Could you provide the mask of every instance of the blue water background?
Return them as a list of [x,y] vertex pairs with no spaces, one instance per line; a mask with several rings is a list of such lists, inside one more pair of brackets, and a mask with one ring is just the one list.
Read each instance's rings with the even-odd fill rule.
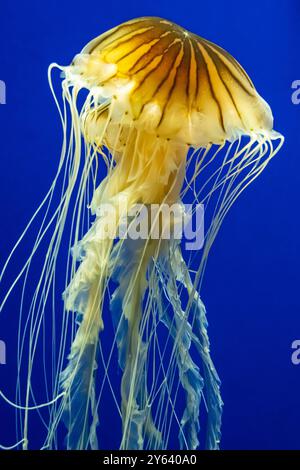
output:
[[[300,403],[300,368],[291,363],[291,342],[300,337],[299,233],[300,229],[299,205],[300,173],[300,107],[291,103],[291,82],[300,78],[300,4],[298,0],[202,1],[129,0],[105,2],[88,0],[84,2],[66,0],[14,2],[0,1],[0,77],[7,85],[7,105],[0,105],[0,215],[0,260],[2,264],[19,235],[52,181],[57,166],[61,142],[61,129],[57,113],[47,84],[47,66],[53,61],[67,65],[88,41],[111,27],[131,18],[148,15],[165,17],[224,47],[244,66],[260,92],[271,105],[275,119],[275,128],[287,138],[284,148],[263,173],[241,197],[226,219],[211,253],[203,291],[203,298],[207,307],[213,357],[222,381],[224,408],[222,449],[300,449]],[[16,314],[10,324],[10,316],[6,314],[5,319],[9,326],[0,330],[0,338],[6,342],[8,363],[16,343]],[[13,440],[14,422],[9,419],[5,407],[0,407],[1,439],[8,444]],[[0,365],[1,390],[13,391],[9,367]],[[14,314],[18,307],[17,298],[9,303]],[[18,253],[25,260],[26,246]]]

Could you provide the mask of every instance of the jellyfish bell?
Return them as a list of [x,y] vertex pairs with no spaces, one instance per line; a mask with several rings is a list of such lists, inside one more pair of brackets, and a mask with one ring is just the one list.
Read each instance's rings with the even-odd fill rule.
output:
[[[104,386],[108,387],[121,419],[121,440],[119,445],[121,449],[166,448],[176,426],[180,448],[194,449],[199,446],[200,408],[202,403],[207,412],[205,448],[217,449],[220,443],[222,404],[219,379],[211,358],[205,307],[200,296],[201,283],[210,249],[226,214],[239,195],[263,170],[283,144],[283,137],[273,130],[273,117],[269,106],[257,92],[245,71],[231,55],[216,45],[164,19],[145,17],[126,22],[91,41],[68,67],[50,66],[49,79],[63,126],[63,145],[58,171],[53,184],[32,220],[45,208],[45,215],[35,241],[33,252],[2,302],[2,308],[17,281],[24,275],[21,315],[25,316],[25,326],[20,333],[16,403],[6,399],[18,412],[18,434],[24,449],[30,445],[29,415],[36,411],[47,428],[42,448],[57,448],[61,422],[67,426],[66,447],[72,449],[98,448],[101,437],[101,414]],[[195,203],[203,203],[209,216],[201,259],[196,269],[183,257],[180,241],[173,238],[151,237],[151,227],[144,239],[118,238],[118,228],[124,219],[130,224],[135,223],[140,213],[134,209],[139,205],[171,208],[175,202],[181,204],[189,193]],[[67,217],[72,212],[62,320],[57,326],[49,293],[55,286],[55,273]],[[46,402],[37,406],[32,379],[38,373],[37,343],[44,347],[50,339],[45,325],[50,311],[51,333],[55,339],[50,364],[44,352],[44,371],[51,370],[51,378],[44,372]],[[53,232],[47,244],[45,262],[28,312],[24,312],[23,299],[32,258],[52,228]],[[115,333],[108,357],[102,352],[102,339],[106,331],[103,315],[108,297]],[[122,377],[120,387],[121,405],[111,381],[113,351],[116,346]],[[62,105],[54,92],[51,72],[56,67],[63,71]],[[51,213],[53,195],[61,179],[60,201]],[[163,212],[164,221],[174,234],[176,222]],[[99,160],[106,164],[105,176],[99,175]],[[178,395],[183,397],[183,411],[177,410]],[[41,407],[50,409],[47,418],[39,414]],[[83,104],[79,104],[78,95],[85,89]],[[94,220],[84,219],[87,210],[91,212]],[[27,373],[22,380],[21,372],[24,362]],[[151,222],[155,227],[162,212]],[[29,344],[26,357],[23,346]],[[111,280],[114,285],[111,296]]]
[[113,107],[112,119],[120,120],[120,113],[126,113],[125,123],[156,134],[163,138],[170,139],[197,147],[205,146],[210,142],[219,143],[236,139],[238,133],[262,132],[271,131],[273,126],[273,117],[269,106],[259,95],[249,77],[233,57],[224,50],[210,42],[168,21],[158,18],[140,18],[126,23],[103,34],[89,43],[75,58],[73,63],[66,73],[71,75],[71,81],[78,82],[89,89],[93,88],[103,99],[107,98],[116,102]]

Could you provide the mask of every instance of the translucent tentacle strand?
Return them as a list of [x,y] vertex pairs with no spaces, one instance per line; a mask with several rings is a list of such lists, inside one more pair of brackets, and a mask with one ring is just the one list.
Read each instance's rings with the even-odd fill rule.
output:
[[[172,307],[172,311],[166,307],[161,312],[161,319],[170,331],[174,341],[174,353],[179,371],[180,381],[186,393],[186,405],[181,422],[179,437],[181,448],[196,449],[199,444],[198,438],[200,426],[199,419],[201,396],[204,394],[208,412],[207,437],[206,447],[210,449],[218,448],[220,433],[222,406],[222,402],[219,388],[220,382],[209,353],[209,343],[207,333],[207,324],[205,308],[191,282],[188,269],[180,252],[180,248],[172,243],[168,255],[158,265],[159,278],[167,300]],[[182,309],[178,281],[185,287],[192,298],[192,308]],[[192,359],[190,352],[191,344],[195,346],[199,354],[201,361],[202,376],[199,368]]]
[[173,256],[172,270],[176,272],[176,279],[185,286],[188,292],[191,303],[191,315],[194,332],[193,338],[194,342],[202,361],[204,382],[205,386],[204,391],[208,414],[206,441],[206,448],[214,450],[219,448],[221,433],[221,427],[222,409],[223,403],[220,392],[220,380],[212,360],[210,353],[210,344],[207,330],[208,324],[205,306],[201,299],[199,294],[196,290],[191,280],[189,271],[181,253],[180,247],[178,245]]
[[119,285],[115,292],[111,301],[111,308],[113,319],[115,325],[120,367],[123,371],[123,375],[121,388],[122,400],[123,435],[121,448],[132,449],[143,449],[145,440],[161,443],[161,437],[159,432],[155,427],[152,419],[151,412],[147,406],[148,393],[147,388],[147,344],[143,341],[142,334],[145,318],[143,310],[143,299],[147,286],[146,274],[149,255],[144,240],[134,240],[126,239],[115,246],[112,254],[111,261],[114,266],[112,277]]

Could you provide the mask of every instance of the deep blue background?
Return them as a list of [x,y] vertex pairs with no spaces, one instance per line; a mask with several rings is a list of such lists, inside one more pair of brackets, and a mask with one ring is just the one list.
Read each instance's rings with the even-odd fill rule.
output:
[[[0,78],[7,84],[7,104],[0,107],[0,197],[1,205],[0,260],[2,264],[21,231],[49,186],[57,165],[61,141],[60,125],[47,82],[47,66],[53,61],[67,65],[76,53],[91,39],[107,29],[133,17],[148,15],[165,17],[222,46],[241,62],[253,80],[258,90],[271,105],[275,118],[275,128],[287,137],[285,146],[259,179],[243,194],[228,216],[211,253],[203,293],[208,312],[213,356],[222,381],[222,393],[225,404],[224,413],[222,449],[275,449],[300,448],[300,408],[299,404],[300,368],[291,364],[291,341],[300,338],[299,230],[300,140],[300,107],[291,103],[291,81],[300,78],[299,44],[300,36],[300,0],[204,1],[127,0],[106,2],[87,0],[83,2],[74,0],[11,2],[0,0]],[[0,366],[1,383],[10,382],[6,366]],[[14,423],[6,421],[7,442],[11,442]],[[12,325],[12,337],[4,337],[9,351],[13,343],[16,326]]]

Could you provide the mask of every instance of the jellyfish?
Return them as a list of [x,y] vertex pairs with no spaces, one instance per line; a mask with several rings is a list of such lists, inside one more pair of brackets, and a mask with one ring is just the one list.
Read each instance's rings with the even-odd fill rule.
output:
[[[1,301],[1,311],[18,285],[21,294],[18,324],[17,376],[15,397],[1,390],[1,404],[16,413],[16,439],[14,443],[3,443],[3,447],[54,449],[101,449],[101,436],[108,432],[119,436],[117,447],[121,449],[167,449],[176,435],[175,449],[219,449],[221,434],[222,402],[219,378],[211,357],[206,310],[202,298],[202,282],[210,250],[226,214],[239,196],[261,173],[282,146],[284,138],[274,130],[271,108],[258,93],[245,71],[231,55],[219,46],[165,19],[144,17],[123,23],[89,42],[68,66],[49,65],[49,82],[62,124],[62,148],[57,172],[50,188],[10,255],[1,273],[1,280],[27,234],[34,239],[32,252]],[[181,219],[187,217],[185,200],[205,208],[205,233],[202,250],[189,251],[182,248],[182,239],[176,235]],[[120,430],[118,435],[113,422],[102,419],[106,407],[115,407]],[[55,92],[54,70],[59,70],[62,77],[62,91],[60,96]],[[38,421],[42,424],[38,439],[30,436]],[[163,211],[175,206],[180,209],[176,214]],[[63,279],[63,289],[58,291],[59,278]]]

